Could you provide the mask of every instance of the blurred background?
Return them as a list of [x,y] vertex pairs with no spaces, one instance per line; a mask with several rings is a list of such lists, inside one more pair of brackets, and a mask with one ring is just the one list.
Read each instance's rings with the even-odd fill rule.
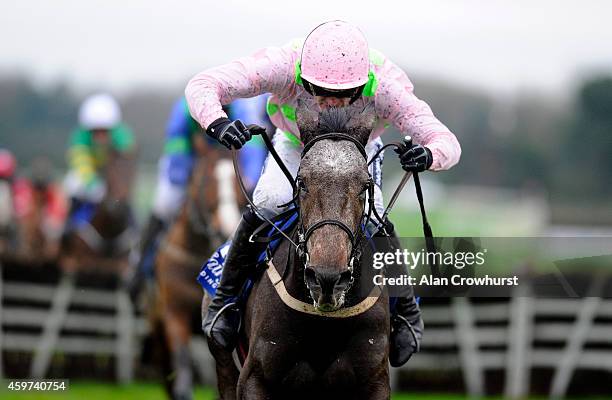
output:
[[[268,45],[279,45],[303,36],[323,21],[340,18],[356,24],[365,32],[370,44],[403,68],[415,85],[415,92],[458,137],[463,151],[460,164],[448,172],[423,175],[426,201],[435,235],[447,236],[612,236],[612,51],[611,4],[605,0],[571,1],[498,1],[358,2],[312,0],[305,3],[228,1],[215,4],[194,0],[168,1],[63,0],[47,1],[26,0],[18,2],[3,1],[0,23],[0,145],[17,156],[19,175],[28,176],[33,162],[43,156],[59,182],[66,170],[66,151],[70,133],[76,127],[79,103],[90,93],[107,91],[119,98],[126,123],[133,129],[138,147],[138,169],[134,197],[138,220],[143,222],[149,211],[156,175],[156,165],[163,148],[166,122],[174,101],[181,96],[189,78],[205,68],[219,65]],[[612,398],[612,319],[611,304],[605,300],[589,305],[578,299],[570,303],[523,304],[520,296],[485,304],[454,303],[423,305],[425,324],[431,323],[430,346],[394,376],[394,387],[401,391],[445,397],[492,394],[517,398],[535,395]],[[120,398],[164,396],[145,366],[129,376],[140,383],[116,386],[114,352],[94,354],[93,360],[68,360],[70,351],[55,352],[46,376],[76,378],[75,387],[82,395]],[[392,214],[398,231],[404,236],[421,235],[420,219],[410,184]],[[17,345],[5,348],[4,377],[26,377],[33,350]],[[401,177],[401,168],[390,152],[385,163],[385,187],[391,192]],[[210,388],[212,372],[203,371],[198,379]],[[146,331],[146,322],[137,318],[135,330]],[[34,338],[43,328],[31,327],[25,331]],[[197,392],[198,398],[209,398],[212,389]],[[579,316],[591,309],[586,325]],[[5,331],[10,332],[13,323],[3,322]],[[397,132],[388,132],[387,140],[397,138]],[[86,372],[79,365],[92,366]]]

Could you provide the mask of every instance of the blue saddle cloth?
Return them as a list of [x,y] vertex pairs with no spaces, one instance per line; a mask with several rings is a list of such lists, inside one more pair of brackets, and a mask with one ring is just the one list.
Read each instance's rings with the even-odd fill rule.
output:
[[215,293],[220,281],[228,251],[231,244],[231,239],[222,244],[203,265],[197,278],[197,280],[202,287],[212,297]]

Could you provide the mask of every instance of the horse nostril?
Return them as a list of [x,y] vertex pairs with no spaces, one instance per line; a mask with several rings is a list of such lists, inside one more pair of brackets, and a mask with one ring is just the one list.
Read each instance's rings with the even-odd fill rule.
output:
[[336,288],[341,290],[345,290],[351,283],[352,275],[350,271],[346,270],[341,273],[336,283]]
[[320,289],[322,294],[329,294],[336,293],[339,291],[344,291],[350,283],[351,275],[349,271],[343,271],[341,274],[336,271],[329,271],[325,268],[307,267],[305,269],[305,278],[306,282],[311,289],[316,288]]
[[320,286],[318,282],[317,275],[317,273],[314,268],[310,267],[306,267],[304,272],[306,284],[311,288],[312,288],[316,286]]
[[321,311],[332,311],[342,306],[344,302],[344,298],[346,293],[350,287],[352,279],[351,271],[345,270],[339,273],[337,269],[326,268],[314,266],[305,268],[304,273],[304,279],[307,286],[314,301],[315,306]]

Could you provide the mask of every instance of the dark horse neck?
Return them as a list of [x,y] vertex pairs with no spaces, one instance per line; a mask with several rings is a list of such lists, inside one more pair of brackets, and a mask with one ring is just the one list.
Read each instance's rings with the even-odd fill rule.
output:
[[91,224],[101,236],[105,239],[111,240],[118,237],[129,228],[131,223],[130,216],[131,211],[130,206],[126,201],[119,201],[111,199],[105,199],[96,210],[94,216],[92,217]]

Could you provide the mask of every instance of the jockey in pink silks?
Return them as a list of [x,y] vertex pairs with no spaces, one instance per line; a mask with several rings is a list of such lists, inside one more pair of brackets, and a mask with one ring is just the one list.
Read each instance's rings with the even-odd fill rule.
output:
[[[267,106],[268,112],[277,130],[273,138],[274,147],[293,175],[297,174],[302,146],[296,122],[296,106],[298,100],[314,102],[322,108],[346,106],[358,101],[365,105],[373,101],[378,120],[365,149],[370,157],[381,147],[380,136],[388,124],[395,126],[400,132],[413,138],[413,145],[399,155],[402,166],[406,171],[420,172],[425,170],[438,171],[449,169],[459,161],[461,150],[455,135],[434,116],[429,106],[414,95],[412,83],[401,69],[383,55],[369,47],[363,33],[351,24],[341,21],[331,21],[318,26],[303,40],[297,40],[285,46],[264,48],[247,57],[201,72],[190,80],[185,92],[192,117],[212,136],[228,147],[239,149],[252,135],[240,120],[230,121],[221,106],[239,98],[251,97],[268,92],[272,93]],[[246,210],[234,235],[221,280],[203,326],[205,333],[220,345],[230,349],[236,344],[238,324],[235,317],[218,311],[235,300],[254,266],[262,244],[249,242],[249,237],[263,221],[251,210]],[[391,321],[390,352],[389,358],[392,366],[402,366],[419,348],[423,327],[420,310],[411,287],[410,293],[398,299]],[[276,205],[288,203],[292,197],[292,189],[278,165],[269,156],[253,196],[254,204],[263,209],[276,209]],[[383,214],[380,173],[382,158],[369,167],[375,182],[375,208]]]

